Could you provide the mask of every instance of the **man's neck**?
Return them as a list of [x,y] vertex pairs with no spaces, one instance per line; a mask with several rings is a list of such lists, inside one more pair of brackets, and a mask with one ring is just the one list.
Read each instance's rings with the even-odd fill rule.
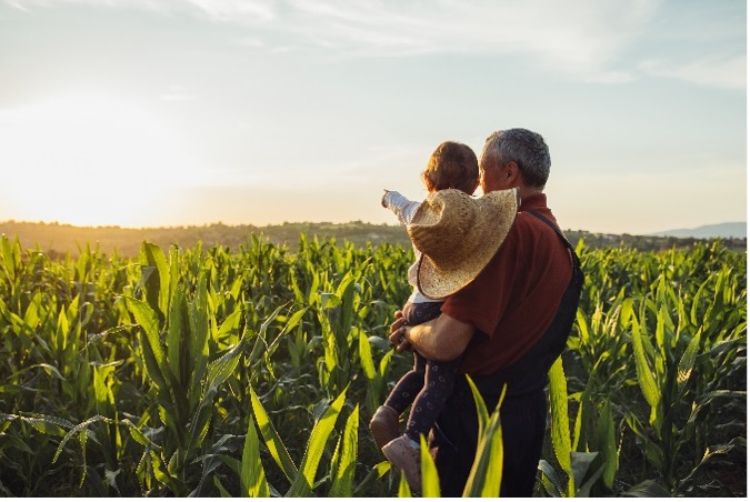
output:
[[489,187],[485,192],[486,193],[490,191],[501,190],[505,190],[513,188],[516,188],[521,199],[523,200],[528,197],[538,194],[543,194],[543,190],[535,187],[530,187],[522,183],[510,186],[501,184],[494,186]]
[[522,201],[531,196],[543,193],[543,190],[536,188],[520,186],[518,188],[517,186]]

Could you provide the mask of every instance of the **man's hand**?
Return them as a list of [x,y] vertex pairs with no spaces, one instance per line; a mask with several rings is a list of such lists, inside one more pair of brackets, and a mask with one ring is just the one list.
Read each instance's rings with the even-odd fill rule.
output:
[[470,324],[455,319],[444,313],[431,321],[407,327],[399,315],[392,325],[392,332],[389,339],[399,352],[408,348],[417,352],[427,359],[437,361],[451,361],[461,356],[474,334],[474,327]]
[[394,312],[395,321],[391,324],[390,329],[389,341],[394,347],[397,352],[403,352],[404,350],[411,349],[411,345],[407,339],[409,326],[406,326],[406,321],[401,310]]

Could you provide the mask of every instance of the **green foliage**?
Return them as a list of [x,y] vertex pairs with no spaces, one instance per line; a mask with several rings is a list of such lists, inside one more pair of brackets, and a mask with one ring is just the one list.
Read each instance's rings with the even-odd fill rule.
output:
[[353,492],[353,485],[357,461],[358,451],[359,406],[357,404],[347,420],[340,444],[342,444],[341,452],[337,461],[332,464],[334,468],[333,483],[329,496],[337,497],[350,496]]
[[500,397],[492,415],[488,414],[485,402],[471,378],[467,374],[467,379],[473,396],[479,422],[477,451],[463,493],[464,497],[499,497],[500,493],[504,460],[503,435],[500,417],[500,411],[504,400],[507,387],[503,388]]
[[345,401],[346,393],[346,388],[333,403],[326,410],[321,417],[315,424],[311,432],[304,456],[301,462],[299,470],[287,495],[292,496],[309,496],[315,483],[315,479],[324,450],[326,444],[330,435],[334,428],[336,421]]
[[424,436],[420,436],[420,469],[421,475],[422,495],[425,497],[440,497],[440,484],[437,470],[431,455]]
[[572,452],[569,425],[567,382],[563,368],[562,359],[558,358],[549,370],[549,377],[550,383],[549,388],[552,420],[551,427],[552,443],[556,459],[568,478],[566,491],[568,496],[575,496],[574,478],[571,457]]
[[[370,414],[385,399],[389,385],[411,364],[409,355],[395,354],[384,340],[393,314],[410,292],[405,278],[413,256],[405,246],[342,243],[304,236],[295,239],[294,250],[257,237],[241,240],[233,252],[222,246],[181,248],[144,243],[131,259],[82,245],[77,255],[54,259],[38,249],[24,249],[19,241],[0,236],[0,494],[18,496],[278,496],[284,494],[351,497],[408,495],[365,431]],[[550,373],[551,430],[540,467],[540,489],[552,496],[671,495],[745,495],[744,462],[746,419],[746,256],[716,243],[703,243],[687,249],[645,253],[626,247],[594,249],[578,245],[587,279],[568,350]],[[475,397],[481,432],[466,495],[497,496],[502,479],[502,408],[489,410],[476,392]],[[435,478],[425,457],[425,494],[434,494]]]

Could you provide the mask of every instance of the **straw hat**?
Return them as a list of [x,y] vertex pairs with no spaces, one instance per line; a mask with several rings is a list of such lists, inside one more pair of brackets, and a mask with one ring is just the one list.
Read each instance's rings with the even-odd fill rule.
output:
[[471,282],[491,260],[508,234],[518,210],[518,199],[516,189],[489,192],[480,198],[474,198],[459,190],[449,189],[431,193],[419,208],[407,230],[412,241],[418,250],[422,252],[417,274],[417,282],[420,292],[429,298],[442,298],[458,291]]

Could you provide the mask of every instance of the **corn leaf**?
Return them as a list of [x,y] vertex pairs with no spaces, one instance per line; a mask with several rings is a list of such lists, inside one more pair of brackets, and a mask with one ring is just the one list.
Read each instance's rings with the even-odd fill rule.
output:
[[258,497],[270,497],[270,492],[264,469],[261,462],[260,453],[260,444],[252,414],[248,415],[248,427],[242,453],[240,481],[241,485],[241,492],[243,496]]
[[692,337],[679,362],[677,372],[678,395],[682,394],[693,372],[695,362],[700,345],[702,333],[702,328],[700,328],[696,334]]
[[405,475],[402,470],[400,477],[398,491],[398,497],[404,497],[411,498],[412,494],[407,481]]
[[[485,420],[481,431],[478,435],[478,440],[476,453],[462,496],[475,497],[499,497],[500,493],[504,460],[504,455],[502,429],[500,418],[500,410],[507,391],[507,385],[503,386],[500,397],[492,415]],[[467,375],[474,397],[476,407],[479,415],[482,408],[486,415],[486,404],[471,380]]]
[[549,370],[549,385],[551,412],[552,417],[551,430],[552,444],[556,459],[568,477],[568,496],[574,496],[573,474],[571,462],[571,443],[568,414],[568,401],[567,384],[561,358],[559,356]]
[[160,370],[165,369],[165,359],[161,344],[159,330],[159,320],[157,315],[148,304],[130,297],[125,297],[126,306],[133,316],[135,320],[141,327],[146,336],[147,340],[155,361]]
[[646,358],[643,346],[641,327],[634,313],[633,312],[631,325],[632,329],[632,343],[638,381],[643,395],[646,400],[652,409],[657,407],[660,400],[659,391],[652,371]]
[[478,421],[478,437],[481,437],[487,426],[489,419],[489,414],[484,400],[475,384],[469,375],[467,373],[465,376],[472,394],[477,413]]
[[285,446],[281,440],[272,423],[268,414],[254,391],[250,388],[251,404],[255,418],[270,454],[289,481],[293,481],[298,476],[298,471],[297,467],[291,458]]
[[188,382],[183,381],[182,376],[182,354],[185,349],[183,346],[183,334],[187,329],[187,320],[183,318],[184,313],[186,308],[184,295],[182,291],[178,289],[175,292],[174,297],[170,302],[170,308],[166,340],[168,361],[170,369],[176,381],[179,385],[187,385]]
[[377,375],[371,351],[369,340],[364,331],[360,331],[359,336],[359,351],[360,361],[363,371],[363,372],[368,380],[373,380]]
[[353,483],[357,461],[358,445],[359,405],[356,405],[354,409],[348,418],[345,427],[341,452],[331,491],[329,495],[335,497],[351,497],[353,494]]
[[619,467],[619,453],[617,447],[615,432],[615,425],[610,403],[605,402],[600,409],[597,425],[597,442],[600,449],[600,455],[601,459],[604,463],[604,470],[602,474],[604,483],[608,488],[612,489],[617,471]]
[[440,497],[440,483],[438,473],[426,441],[422,434],[420,437],[420,466],[422,486],[422,493],[424,497]]
[[339,414],[344,404],[347,389],[344,389],[341,393],[327,409],[313,427],[301,465],[296,477],[289,491],[288,496],[308,496],[311,492],[322,455],[323,455],[325,445],[334,427]]

